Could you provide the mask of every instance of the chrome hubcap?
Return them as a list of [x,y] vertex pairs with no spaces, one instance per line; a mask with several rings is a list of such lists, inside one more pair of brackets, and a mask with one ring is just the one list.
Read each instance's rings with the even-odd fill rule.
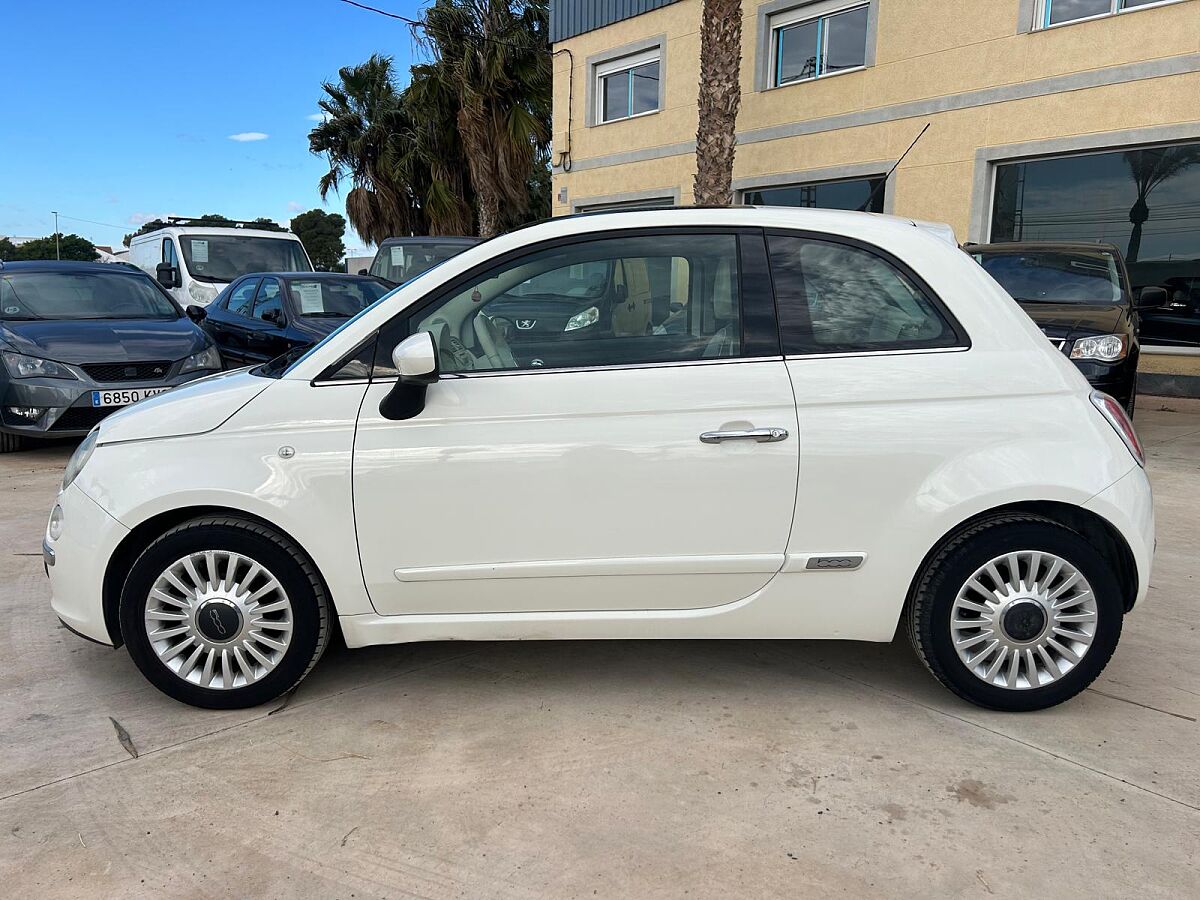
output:
[[197,551],[169,565],[156,580],[146,602],[145,625],[150,644],[161,661],[179,677],[192,684],[211,689],[232,689],[252,684],[273,671],[288,650],[293,630],[292,606],[286,592],[273,574],[259,563],[234,552],[219,550]]
[[960,660],[979,679],[994,686],[1017,690],[1036,688],[1056,682],[1077,666],[1093,643],[1098,617],[1096,599],[1088,582],[1071,563],[1051,553],[1030,550],[1009,553],[991,560],[977,570],[958,592],[952,608],[950,627],[951,637]]

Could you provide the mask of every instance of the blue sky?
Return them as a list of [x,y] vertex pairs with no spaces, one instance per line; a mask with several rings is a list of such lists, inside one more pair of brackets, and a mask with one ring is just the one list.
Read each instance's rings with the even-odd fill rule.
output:
[[[307,149],[322,80],[335,80],[338,68],[363,61],[374,51],[394,56],[399,71],[406,74],[415,48],[407,25],[333,0],[204,0],[200,2],[61,0],[2,3],[0,24],[0,235],[41,236],[53,232],[52,210],[59,210],[61,231],[78,233],[100,244],[117,244],[142,221],[162,214],[195,215],[212,212],[243,220],[263,216],[285,222],[298,212],[322,206],[316,184],[328,166]],[[370,0],[371,5],[416,18],[423,4],[414,0]],[[344,212],[341,198],[331,193],[326,211]],[[347,247],[361,244],[348,228]]]

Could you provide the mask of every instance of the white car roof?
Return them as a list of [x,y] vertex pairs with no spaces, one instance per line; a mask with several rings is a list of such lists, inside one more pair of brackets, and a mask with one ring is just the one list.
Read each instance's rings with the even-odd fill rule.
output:
[[198,226],[168,226],[144,233],[132,239],[130,243],[159,238],[165,235],[177,236],[194,235],[234,235],[298,240],[293,232],[287,231],[276,231],[257,229],[200,225]]

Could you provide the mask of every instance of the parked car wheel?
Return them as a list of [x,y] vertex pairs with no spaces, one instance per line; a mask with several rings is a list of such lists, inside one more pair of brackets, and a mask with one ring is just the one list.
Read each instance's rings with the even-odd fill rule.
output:
[[1136,373],[1135,375],[1129,398],[1126,405],[1126,411],[1131,421],[1134,418],[1137,395],[1137,388]]
[[135,664],[156,687],[177,700],[208,708],[243,708],[263,703],[293,688],[314,666],[327,646],[331,632],[330,605],[322,582],[310,560],[293,543],[262,524],[231,517],[207,517],[190,520],[167,531],[144,550],[129,573],[121,595],[121,631]]
[[22,449],[24,445],[24,441],[23,436],[6,433],[0,433],[0,453],[14,452]]
[[1060,703],[1085,689],[1098,676],[1112,656],[1120,636],[1124,607],[1116,574],[1104,557],[1082,535],[1049,519],[1033,515],[1003,515],[981,521],[959,534],[939,551],[923,573],[908,610],[908,633],[918,656],[935,677],[960,696],[982,707],[1016,711],[1040,709]]

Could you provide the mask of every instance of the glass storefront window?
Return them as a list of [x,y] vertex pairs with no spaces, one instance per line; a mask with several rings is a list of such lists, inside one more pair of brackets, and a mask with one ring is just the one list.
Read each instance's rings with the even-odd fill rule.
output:
[[1143,312],[1142,340],[1146,343],[1200,346],[1200,142],[1130,149],[1001,164],[996,169],[991,241],[1052,240],[1114,243],[1125,256],[1134,290],[1154,284],[1166,288],[1170,300],[1165,308]]
[[819,182],[757,189],[744,192],[743,202],[749,205],[759,205],[854,210],[882,213],[884,208],[884,188],[880,185],[884,179],[883,175],[876,177],[837,181]]

